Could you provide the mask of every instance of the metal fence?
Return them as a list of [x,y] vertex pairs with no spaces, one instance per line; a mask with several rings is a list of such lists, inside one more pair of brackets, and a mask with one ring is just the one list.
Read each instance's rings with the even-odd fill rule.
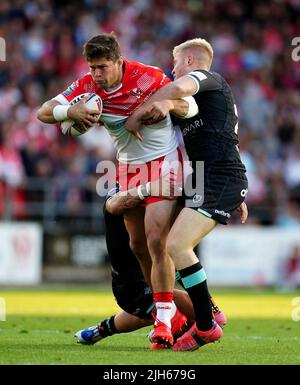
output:
[[27,178],[21,187],[16,188],[2,184],[1,194],[2,206],[0,213],[0,219],[6,221],[33,221],[38,222],[42,225],[45,232],[49,233],[61,231],[66,232],[75,232],[84,234],[89,233],[96,233],[103,232],[104,227],[103,222],[103,214],[102,209],[104,198],[97,195],[93,183],[87,178],[77,178],[66,176],[67,177],[41,178]]

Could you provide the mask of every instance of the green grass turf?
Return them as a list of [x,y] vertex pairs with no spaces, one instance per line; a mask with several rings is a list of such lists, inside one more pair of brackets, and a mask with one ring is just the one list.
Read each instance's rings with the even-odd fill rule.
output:
[[144,328],[131,333],[112,336],[92,346],[83,346],[75,343],[74,332],[84,327],[90,326],[119,310],[109,290],[100,291],[97,287],[51,288],[0,290],[0,297],[5,299],[7,311],[6,322],[0,322],[0,364],[145,364],[158,365],[243,364],[300,364],[300,322],[292,321],[292,299],[300,296],[300,292],[287,294],[265,291],[230,290],[213,292],[218,303],[226,313],[229,319],[221,342],[207,345],[194,352],[176,353],[168,350],[160,351],[150,351],[147,336],[150,328]]

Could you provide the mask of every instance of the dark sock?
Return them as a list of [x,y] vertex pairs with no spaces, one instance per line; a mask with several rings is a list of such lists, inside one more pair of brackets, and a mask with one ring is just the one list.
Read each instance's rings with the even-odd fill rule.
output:
[[193,265],[183,269],[179,271],[179,273],[185,289],[189,295],[193,304],[194,309],[196,318],[196,324],[198,329],[202,331],[206,331],[212,328],[212,324],[213,318],[212,313],[212,309],[209,292],[208,292],[206,276],[205,272],[200,262]]
[[111,316],[111,317],[106,319],[102,321],[98,328],[100,336],[104,338],[108,336],[110,336],[119,333],[116,329],[114,323],[114,317],[116,316]]
[[179,271],[176,271],[175,278],[178,283],[179,283],[182,288],[184,288],[184,285],[181,278]]
[[213,298],[210,296],[211,306],[212,306],[212,310],[214,314],[220,311]]
[[[210,294],[209,292],[209,294],[211,305],[212,311],[214,314],[218,312],[219,310],[219,309],[214,300]],[[176,280],[180,285],[183,289],[184,288],[184,284],[183,283],[179,272],[177,271],[175,276]]]

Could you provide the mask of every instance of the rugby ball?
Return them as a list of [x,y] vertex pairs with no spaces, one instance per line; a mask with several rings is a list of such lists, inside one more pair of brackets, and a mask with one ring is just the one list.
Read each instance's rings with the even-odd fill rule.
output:
[[[89,109],[98,110],[99,112],[99,116],[101,115],[103,106],[102,100],[97,94],[93,93],[84,93],[77,96],[69,103],[71,106],[79,102],[86,96],[88,96],[88,98],[85,103],[85,104]],[[64,135],[76,137],[81,135],[85,133],[92,128],[91,126],[88,130],[83,129],[80,125],[76,123],[72,120],[68,119],[61,122],[61,130]]]

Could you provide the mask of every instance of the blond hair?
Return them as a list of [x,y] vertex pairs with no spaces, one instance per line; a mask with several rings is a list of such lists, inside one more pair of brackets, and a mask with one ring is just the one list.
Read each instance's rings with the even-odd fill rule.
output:
[[184,50],[189,48],[193,48],[197,49],[198,48],[202,49],[206,52],[208,56],[210,61],[210,65],[211,65],[213,58],[213,49],[210,43],[206,40],[202,38],[193,38],[195,39],[188,40],[174,47],[173,52],[173,57]]

